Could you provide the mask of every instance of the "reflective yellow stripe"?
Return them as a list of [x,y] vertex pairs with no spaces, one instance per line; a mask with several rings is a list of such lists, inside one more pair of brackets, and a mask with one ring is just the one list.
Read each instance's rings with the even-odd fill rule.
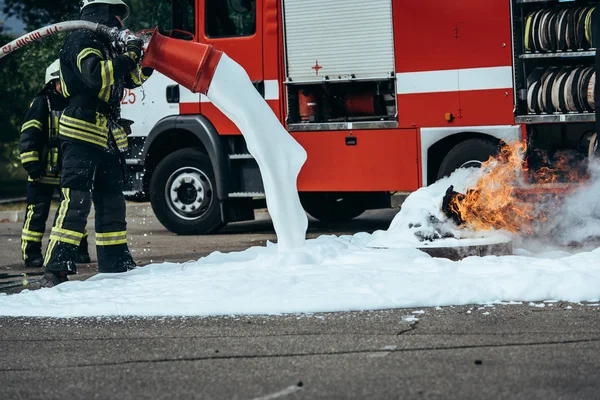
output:
[[97,49],[91,48],[85,48],[78,54],[77,59],[77,66],[80,72],[82,72],[81,67],[81,63],[83,59],[91,55],[97,55],[100,59],[104,58],[101,51]]
[[107,147],[107,138],[105,137],[103,138],[87,132],[79,130],[69,128],[65,126],[61,126],[60,135],[92,143],[103,147]]
[[97,124],[92,123],[87,121],[70,117],[63,114],[59,123],[69,125],[71,128],[80,129],[78,128],[85,129],[92,133],[96,133],[103,136],[107,136],[108,132],[108,129],[105,125],[102,120],[97,121]]
[[55,246],[58,241],[51,238],[50,239],[44,260],[44,265],[47,265],[50,259]]
[[112,60],[104,61],[100,63],[102,82],[102,87],[98,95],[99,99],[107,103],[110,101],[111,88],[114,83],[114,70]]
[[50,237],[53,240],[71,244],[78,245],[85,234],[78,232],[74,231],[56,227],[52,229]]
[[[53,227],[53,231],[56,229],[61,229],[69,206],[70,200],[70,188],[62,188],[61,190],[63,198],[59,207],[57,218],[55,222],[55,227]],[[52,255],[54,249],[59,240],[59,239],[51,234],[49,243],[44,262],[44,266],[48,264]]]
[[[30,223],[34,213],[34,205],[30,204],[27,208],[28,211],[24,225],[23,232],[29,232]],[[24,261],[26,258],[26,250],[27,242],[23,239],[21,245],[22,254]]]
[[21,153],[20,158],[21,156],[21,162],[24,164],[28,162],[39,161],[39,153],[36,151],[33,151],[29,152]]
[[141,72],[139,66],[138,68],[130,73],[131,78],[134,84],[140,86],[138,85],[142,85],[142,83],[139,76],[141,75]]
[[116,232],[96,233],[96,245],[99,246],[117,245],[122,244],[127,244],[126,231],[119,231],[121,232]]
[[52,229],[52,233],[54,234],[58,234],[71,236],[82,239],[85,235],[86,234],[75,231],[69,230],[62,228],[61,228],[56,227]]
[[42,130],[42,126],[43,126],[41,122],[37,120],[31,120],[23,124],[21,131],[22,132],[32,127],[38,129],[38,130]]
[[39,232],[31,231],[25,228],[24,228],[22,232],[24,233],[22,234],[26,234],[30,236],[37,237],[43,237],[44,232]]
[[68,92],[67,86],[64,80],[61,68],[61,64],[59,64],[59,73],[61,85],[61,89],[62,93],[65,98],[70,97],[69,90]]
[[56,222],[56,228],[62,228],[62,226],[64,222],[69,205],[70,201],[70,189],[68,188],[62,188],[61,190],[63,195],[63,199],[60,206],[59,215]]
[[126,132],[121,128],[119,128],[113,131],[113,138],[114,138],[118,148],[121,149],[126,149],[128,146],[128,141]]
[[96,241],[96,245],[99,246],[107,246],[114,245],[127,244],[127,240],[126,238],[124,239],[115,240],[107,241]]
[[59,236],[51,234],[50,237],[51,240],[57,242],[61,242],[71,244],[77,246],[81,243],[80,242],[79,240],[63,236]]
[[126,231],[120,231],[118,232],[112,232],[100,233],[96,233],[96,238],[107,238],[121,236],[126,235]]
[[81,127],[75,126],[69,123],[61,123],[60,127],[59,128],[59,135],[63,129],[72,130],[86,134],[91,135],[99,139],[105,140],[108,136],[108,132],[91,131],[90,129]]
[[[24,233],[23,233],[21,237],[22,241],[27,242],[36,242],[40,243],[42,242],[42,238],[40,237],[31,236]],[[25,247],[26,249],[26,244]]]
[[38,181],[38,182],[51,185],[59,185],[60,183],[60,178],[58,177],[42,176]]

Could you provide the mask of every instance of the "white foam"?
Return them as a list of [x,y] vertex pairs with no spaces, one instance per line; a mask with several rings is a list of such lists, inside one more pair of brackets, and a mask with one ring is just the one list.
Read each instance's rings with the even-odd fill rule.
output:
[[[227,254],[215,252],[194,262],[179,264],[168,263],[151,265],[121,274],[100,274],[84,282],[68,282],[51,289],[44,289],[13,295],[0,295],[0,315],[69,317],[134,315],[138,316],[264,314],[384,309],[406,307],[414,308],[471,304],[515,304],[553,300],[599,302],[600,298],[600,249],[578,253],[564,251],[537,254],[530,250],[517,250],[518,255],[498,257],[469,257],[457,262],[433,258],[414,247],[420,243],[407,224],[427,221],[427,214],[439,210],[439,196],[448,184],[465,185],[477,171],[460,171],[443,182],[421,189],[408,198],[389,230],[338,237],[330,235],[306,241],[306,247],[280,252],[276,243]],[[465,233],[460,243],[466,247],[483,239]],[[373,248],[373,243],[398,244],[389,248]],[[417,319],[414,314],[407,317],[412,323]]]
[[286,250],[304,246],[308,220],[300,202],[297,190],[297,177],[307,157],[306,152],[285,129],[265,101],[256,90],[244,69],[224,53],[214,73],[207,96],[215,106],[234,122],[244,136],[249,151],[258,163],[263,181],[268,209],[278,238],[279,249]]

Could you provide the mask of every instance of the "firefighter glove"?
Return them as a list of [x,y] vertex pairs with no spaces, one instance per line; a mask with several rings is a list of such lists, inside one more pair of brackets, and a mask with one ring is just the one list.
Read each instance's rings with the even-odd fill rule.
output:
[[138,63],[141,57],[143,44],[142,40],[136,37],[132,37],[132,38],[127,40],[126,45],[126,51],[127,49],[126,55],[131,58],[136,65]]
[[41,164],[42,163],[36,162],[32,162],[34,163],[30,163],[25,167],[30,178],[34,180],[40,179],[44,171],[44,169]]

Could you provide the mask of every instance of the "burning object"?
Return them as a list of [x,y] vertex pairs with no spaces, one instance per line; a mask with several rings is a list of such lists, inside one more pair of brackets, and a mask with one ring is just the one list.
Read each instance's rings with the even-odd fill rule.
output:
[[534,171],[529,170],[525,161],[526,144],[519,142],[503,146],[496,157],[491,158],[482,165],[483,173],[474,186],[463,193],[456,192],[452,184],[447,190],[441,204],[442,212],[460,228],[476,231],[487,230],[504,230],[515,234],[522,233],[531,234],[540,233],[545,222],[560,205],[563,195],[588,177],[587,160],[577,154],[564,151],[555,153],[552,158],[542,153],[536,153],[538,168]]

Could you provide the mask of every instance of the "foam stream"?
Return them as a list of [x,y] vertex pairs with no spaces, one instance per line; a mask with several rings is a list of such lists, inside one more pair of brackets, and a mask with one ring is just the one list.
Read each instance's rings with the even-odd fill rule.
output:
[[304,246],[308,220],[300,202],[297,189],[297,181],[298,175],[307,157],[306,152],[283,127],[269,106],[256,90],[244,69],[224,53],[214,73],[207,96],[216,107],[235,123],[244,136],[249,152],[258,163],[263,181],[268,209],[277,235],[279,250],[287,250]]

